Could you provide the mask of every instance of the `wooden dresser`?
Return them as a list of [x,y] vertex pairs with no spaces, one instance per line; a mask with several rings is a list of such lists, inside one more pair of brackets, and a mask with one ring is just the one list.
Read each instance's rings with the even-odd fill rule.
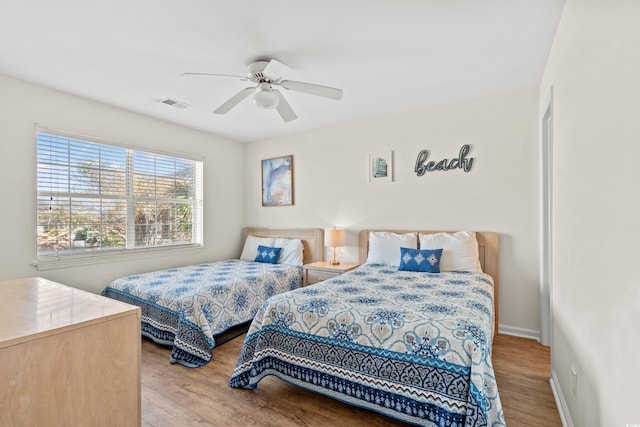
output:
[[303,266],[304,275],[303,278],[303,286],[307,286],[313,284],[339,276],[340,275],[359,266],[356,264],[341,264],[333,265],[325,261],[310,263]]
[[140,308],[40,278],[0,281],[0,426],[139,426],[141,422],[140,364],[141,339],[140,330]]

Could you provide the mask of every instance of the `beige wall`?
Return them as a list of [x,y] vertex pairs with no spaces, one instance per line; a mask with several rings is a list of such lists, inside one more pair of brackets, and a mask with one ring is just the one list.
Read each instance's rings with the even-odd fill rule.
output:
[[[526,91],[485,98],[435,109],[364,121],[327,129],[248,144],[245,148],[245,210],[244,223],[259,226],[309,226],[322,227],[339,226],[348,229],[347,244],[343,256],[344,261],[357,261],[357,231],[367,228],[412,228],[457,230],[462,229],[495,231],[500,234],[501,255],[500,262],[501,296],[500,321],[503,331],[537,337],[539,333],[538,317],[539,257],[538,151],[537,134],[538,90]],[[295,205],[291,207],[261,207],[261,160],[288,154],[294,155],[294,177]],[[414,172],[416,158],[421,149],[427,149],[434,160],[456,157],[463,144],[471,144],[470,157],[476,158],[469,174],[459,170],[427,173],[419,178]],[[393,149],[394,182],[369,184],[367,174],[368,154]]]
[[[553,84],[554,100],[554,261],[553,316],[554,320],[552,358],[553,380],[569,423],[579,427],[620,426],[640,424],[640,285],[639,253],[637,243],[640,239],[640,199],[638,195],[640,140],[640,1],[568,1],[565,6],[541,86],[540,96],[543,101]],[[578,375],[577,387],[573,387],[570,373],[573,367]]]
[[[241,144],[69,95],[0,76],[0,170],[0,199],[3,205],[0,215],[0,235],[4,239],[0,249],[0,280],[34,276],[41,276],[94,292],[98,292],[113,279],[122,275],[209,260],[233,257],[239,253],[242,209],[243,199],[241,194],[243,186],[242,161],[243,149]],[[39,271],[31,264],[36,260],[35,211],[36,189],[36,155],[35,122],[48,127],[112,140],[140,147],[204,157],[204,188],[205,194],[204,249],[183,251],[175,250],[158,253],[133,256],[124,261],[45,271]]]

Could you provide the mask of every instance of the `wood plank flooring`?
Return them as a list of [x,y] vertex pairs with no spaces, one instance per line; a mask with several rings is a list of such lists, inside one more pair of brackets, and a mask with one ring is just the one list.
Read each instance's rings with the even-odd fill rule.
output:
[[[169,364],[170,349],[142,340],[142,425],[147,427],[230,426],[316,426],[320,427],[333,426],[353,427],[362,426],[404,426],[405,424],[376,413],[354,407],[310,392],[284,382],[274,377],[265,377],[255,390],[235,389],[227,386],[244,338],[243,335],[215,349],[213,361],[201,368],[193,369]],[[531,340],[498,334],[494,342],[493,362],[506,421],[509,427],[531,426],[558,427],[562,426],[555,404],[549,382],[549,349]]]

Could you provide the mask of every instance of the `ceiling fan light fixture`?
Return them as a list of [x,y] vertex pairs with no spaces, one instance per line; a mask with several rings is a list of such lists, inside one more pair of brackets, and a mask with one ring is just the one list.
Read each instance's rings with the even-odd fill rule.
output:
[[291,80],[284,80],[280,77],[273,77],[272,72],[278,72],[278,65],[282,68],[287,68],[277,61],[272,59],[254,61],[248,66],[249,72],[246,76],[231,75],[227,74],[199,73],[187,72],[180,75],[214,76],[219,77],[231,77],[238,78],[242,81],[249,81],[257,85],[245,87],[213,111],[214,114],[225,114],[249,96],[253,95],[252,99],[255,106],[262,109],[276,109],[283,121],[288,122],[295,120],[297,116],[281,92],[273,87],[279,86],[284,89],[323,97],[335,100],[341,100],[343,90],[326,86]]
[[254,104],[259,108],[264,109],[273,109],[277,107],[279,102],[279,98],[276,93],[266,89],[261,89],[254,94],[253,99]]

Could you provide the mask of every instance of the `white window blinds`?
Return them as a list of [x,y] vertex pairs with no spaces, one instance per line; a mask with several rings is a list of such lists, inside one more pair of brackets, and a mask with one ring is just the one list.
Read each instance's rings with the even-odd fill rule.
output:
[[37,251],[39,259],[91,253],[92,257],[101,252],[202,244],[202,161],[162,153],[156,153],[77,137],[58,132],[38,131],[37,136]]

